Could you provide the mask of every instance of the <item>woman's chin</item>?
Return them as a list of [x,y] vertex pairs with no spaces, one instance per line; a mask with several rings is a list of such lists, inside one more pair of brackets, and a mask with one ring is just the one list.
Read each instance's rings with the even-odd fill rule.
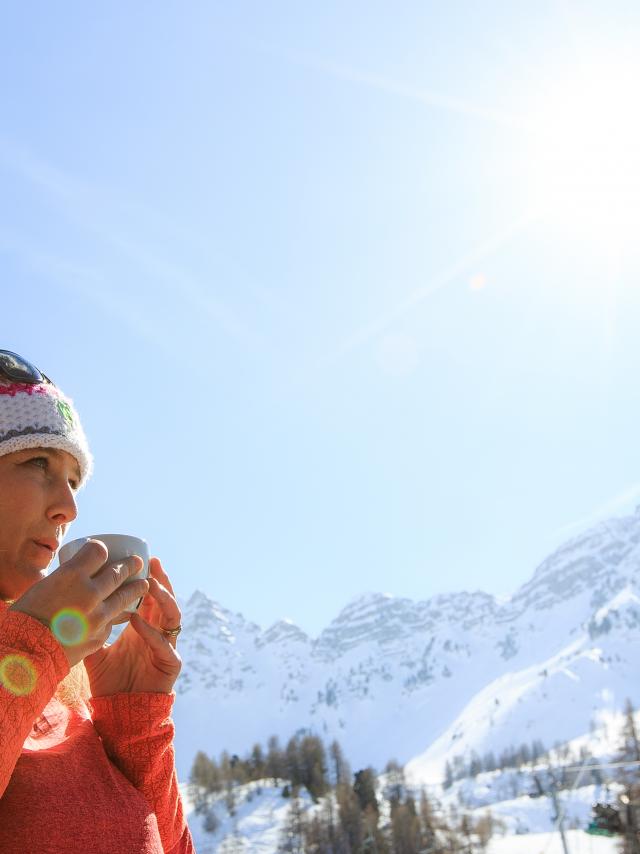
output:
[[20,575],[26,579],[28,578],[31,584],[43,579],[47,576],[51,561],[47,562],[46,560],[41,559],[37,560],[33,560],[24,563]]

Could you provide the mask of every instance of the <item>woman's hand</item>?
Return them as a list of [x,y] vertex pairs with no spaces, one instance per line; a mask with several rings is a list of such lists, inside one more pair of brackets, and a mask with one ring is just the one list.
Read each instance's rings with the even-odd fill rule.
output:
[[111,631],[113,622],[119,614],[149,590],[149,581],[137,580],[127,584],[123,583],[142,569],[142,560],[138,557],[130,557],[118,563],[108,563],[108,552],[104,544],[97,540],[89,540],[75,555],[46,577],[35,583],[11,606],[12,610],[26,613],[48,626],[59,641],[71,667],[103,646]]
[[163,630],[174,629],[180,625],[181,614],[170,582],[158,558],[150,558],[149,590],[136,613],[132,614],[129,624],[113,644],[106,644],[84,659],[89,678],[92,696],[105,696],[123,692],[141,692],[170,693],[181,669],[181,659],[176,650],[176,638],[163,634]]

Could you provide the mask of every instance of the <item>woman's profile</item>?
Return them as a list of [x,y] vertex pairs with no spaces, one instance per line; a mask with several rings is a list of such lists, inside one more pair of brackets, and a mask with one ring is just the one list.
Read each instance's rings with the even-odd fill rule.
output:
[[[73,558],[47,572],[62,539],[77,514],[76,493],[91,474],[92,458],[73,402],[29,361],[7,350],[0,350],[0,850],[5,854],[188,854],[194,850],[182,808],[174,762],[172,709],[173,687],[182,665],[175,647],[181,616],[170,582],[157,557],[149,562],[149,579],[124,583],[141,568],[140,557],[129,558],[120,565],[109,564],[106,546],[97,540],[87,542]],[[142,596],[142,603],[114,644],[106,643],[117,615]],[[73,614],[79,628],[72,641],[55,631],[60,615]]]

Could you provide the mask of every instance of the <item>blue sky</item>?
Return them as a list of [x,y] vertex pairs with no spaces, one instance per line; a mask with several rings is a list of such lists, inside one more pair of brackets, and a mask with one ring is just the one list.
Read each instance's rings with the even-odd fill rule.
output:
[[505,594],[527,579],[549,550],[595,518],[632,509],[640,500],[638,469],[638,247],[634,229],[640,180],[636,107],[624,94],[633,75],[640,14],[634,3],[380,3],[248,3],[22,5],[6,10],[0,34],[0,262],[2,274],[2,346],[25,354],[56,380],[78,405],[96,456],[96,476],[82,496],[77,535],[116,530],[146,536],[184,597],[198,588],[264,626],[285,615],[316,635],[352,596],[372,589],[419,599],[462,588]]

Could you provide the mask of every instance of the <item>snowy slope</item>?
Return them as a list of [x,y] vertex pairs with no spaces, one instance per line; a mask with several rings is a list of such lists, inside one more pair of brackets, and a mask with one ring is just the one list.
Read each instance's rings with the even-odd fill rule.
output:
[[[223,795],[214,800],[213,809],[219,822],[217,829],[211,834],[204,829],[204,816],[196,814],[189,803],[188,788],[184,788],[184,796],[190,828],[198,854],[210,854],[228,852],[251,852],[257,854],[276,854],[286,826],[291,801],[282,797],[282,787],[273,787],[270,780],[238,786],[235,795],[236,804],[234,814],[230,814],[225,805]],[[491,803],[490,808],[492,816],[503,824],[490,842],[488,854],[562,854],[560,837],[553,824],[549,800],[520,797]],[[602,795],[591,786],[568,793],[561,793],[562,804],[567,816],[566,834],[571,854],[612,854],[617,850],[618,838],[593,837],[572,826],[579,823],[583,828],[588,823],[591,803]],[[304,790],[299,797],[302,816],[308,819],[315,810],[322,810],[322,802],[315,806]],[[478,818],[488,812],[485,808],[467,811],[470,816]],[[381,803],[381,822],[388,820],[388,809]]]
[[[233,816],[227,808],[222,795],[214,800],[213,809],[219,822],[218,828],[212,833],[205,830],[204,817],[196,814],[189,800],[187,787],[183,787],[183,796],[190,830],[198,854],[212,854],[216,852],[250,852],[254,854],[272,854],[277,851],[279,841],[286,821],[291,799],[282,798],[282,786],[275,787],[264,781],[259,783],[249,783],[238,787],[235,795],[236,803]],[[310,797],[304,790],[299,797],[302,812],[307,815],[313,808]]]
[[[435,814],[445,816],[453,809],[460,816],[463,812],[475,822],[490,813],[494,823],[494,835],[489,845],[488,854],[538,854],[563,853],[556,824],[555,807],[550,797],[541,797],[534,779],[538,777],[546,791],[551,767],[559,780],[562,767],[569,771],[578,763],[584,771],[557,792],[558,807],[562,815],[569,849],[574,854],[613,854],[618,848],[619,838],[592,837],[584,832],[592,816],[592,804],[599,801],[615,803],[623,788],[613,780],[614,771],[605,764],[614,760],[620,744],[624,719],[621,713],[605,715],[599,727],[561,746],[539,761],[500,771],[485,772],[459,780],[446,789],[440,784],[409,786],[409,791],[417,802],[424,787]],[[275,854],[287,828],[291,799],[283,797],[283,780],[275,787],[271,779],[234,786],[232,811],[224,794],[212,796],[212,806],[218,824],[213,832],[206,832],[204,815],[197,815],[191,806],[189,786],[183,786],[183,792],[190,826],[199,854],[242,851]],[[390,821],[389,779],[383,774],[378,780],[377,792],[381,827]],[[304,820],[308,820],[315,811],[323,812],[323,800],[314,805],[306,790],[301,790],[299,808]],[[589,764],[598,765],[599,783],[589,782]],[[640,730],[640,712],[636,717],[636,725]],[[334,800],[333,815],[338,815]]]
[[[561,840],[558,834],[541,833],[506,837],[502,839],[498,838],[491,841],[487,854],[564,854]],[[572,854],[616,854],[619,850],[619,844],[617,840],[600,837],[588,836],[580,830],[568,830],[566,836],[568,846]]]
[[340,742],[354,767],[372,765],[380,769],[391,756],[399,759],[417,781],[439,780],[446,757],[502,748],[539,738],[548,746],[585,734],[604,715],[622,707],[625,697],[640,702],[640,661],[633,651],[640,638],[640,513],[599,524],[554,552],[507,602],[481,592],[440,595],[422,603],[375,593],[352,600],[316,640],[308,637],[290,621],[281,621],[266,630],[225,609],[202,592],[196,592],[185,606],[181,651],[184,661],[175,710],[180,779],[186,779],[197,749],[216,755],[223,749],[242,754],[275,733],[284,741],[301,728]]

